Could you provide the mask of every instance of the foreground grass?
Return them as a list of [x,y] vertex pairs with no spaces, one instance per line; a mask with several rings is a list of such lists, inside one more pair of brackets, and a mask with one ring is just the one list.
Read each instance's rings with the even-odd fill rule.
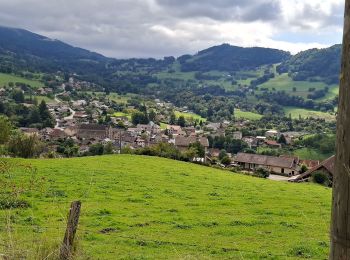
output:
[[[182,259],[186,258],[277,259],[296,259],[301,256],[316,259],[326,259],[328,252],[328,230],[330,215],[331,189],[309,184],[290,184],[255,178],[191,164],[153,157],[120,155],[111,156],[48,160],[19,160],[37,167],[39,176],[45,177],[45,184],[40,192],[30,194],[25,199],[31,203],[31,208],[8,211],[0,210],[0,253],[15,250],[28,258],[36,254],[41,241],[46,241],[39,249],[43,250],[51,245],[55,246],[61,241],[64,233],[65,219],[70,202],[77,199],[82,200],[82,212],[78,233],[78,258],[85,259]],[[12,241],[14,246],[8,246]]]

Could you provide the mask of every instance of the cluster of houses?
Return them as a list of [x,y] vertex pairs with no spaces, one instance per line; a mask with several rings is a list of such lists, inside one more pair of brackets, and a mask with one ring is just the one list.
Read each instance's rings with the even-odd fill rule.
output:
[[[73,125],[72,123],[68,126],[63,128],[59,127],[55,128],[45,128],[41,130],[33,128],[20,128],[26,134],[36,134],[45,142],[63,140],[70,137],[80,148],[78,151],[82,153],[88,151],[90,145],[100,143],[104,144],[108,143],[112,143],[117,151],[125,147],[133,149],[148,147],[163,142],[167,142],[175,145],[178,149],[183,150],[187,149],[192,143],[199,142],[202,144],[206,151],[209,147],[209,143],[207,138],[197,134],[194,127],[186,127],[182,128],[176,125],[168,125],[166,129],[162,129],[156,124],[152,122],[148,124],[139,124],[135,127],[125,129],[115,128],[109,126],[93,123],[78,123]],[[51,149],[54,151],[57,146],[53,142]],[[76,120],[70,119],[71,123]]]
[[[79,148],[80,154],[89,151],[89,146],[100,143],[104,144],[112,143],[116,152],[126,147],[133,149],[148,147],[160,143],[170,143],[183,152],[192,144],[198,142],[204,147],[205,153],[204,158],[199,158],[201,162],[212,161],[219,156],[220,150],[209,147],[209,142],[207,136],[226,136],[227,128],[233,124],[227,121],[219,123],[208,123],[201,127],[182,127],[178,125],[168,125],[163,129],[155,123],[132,125],[127,116],[111,116],[112,125],[122,124],[124,128],[117,128],[99,123],[102,113],[110,108],[105,103],[97,100],[92,100],[88,103],[84,100],[75,100],[69,104],[61,102],[56,98],[57,103],[48,104],[49,109],[54,116],[57,122],[54,128],[46,128],[42,129],[26,128],[20,129],[27,134],[35,134],[48,144],[49,151],[55,151],[58,145],[56,141],[64,140],[68,138],[72,139]],[[313,171],[324,170],[331,176],[333,172],[334,157],[325,162],[305,160],[290,156],[273,156],[245,153],[227,154],[231,161],[231,166],[235,166],[247,171],[254,171],[259,168],[263,168],[274,174],[285,176],[296,182],[307,181],[311,176]],[[248,147],[254,149],[258,147],[281,148],[282,144],[278,141],[282,134],[286,145],[292,144],[295,139],[305,134],[301,132],[287,132],[281,133],[276,130],[268,130],[264,136],[243,136],[242,131],[245,126],[245,121],[236,121],[233,126],[239,131],[229,132],[232,138],[246,143]],[[78,88],[85,82],[76,84],[72,78],[68,83],[61,86],[63,93],[70,94],[65,90],[66,84]],[[52,93],[49,88],[37,89],[42,95]],[[155,100],[160,107],[170,105],[159,100]],[[304,173],[300,174],[302,165],[306,165],[309,170]],[[85,109],[89,104],[89,112]]]
[[[177,125],[169,125],[164,129],[152,122],[148,124],[138,124],[137,126],[124,129],[93,123],[82,123],[78,120],[73,118],[65,120],[70,122],[67,127],[45,128],[41,130],[30,128],[22,128],[22,131],[27,134],[37,134],[44,141],[52,143],[51,149],[54,151],[57,148],[53,141],[63,140],[70,137],[79,147],[79,152],[83,153],[88,151],[91,145],[99,143],[105,144],[112,143],[117,151],[125,147],[133,149],[148,147],[163,142],[171,143],[181,151],[185,151],[193,143],[198,142],[205,148],[205,157],[200,161],[210,160],[214,157],[218,157],[220,152],[209,148],[208,138],[204,135],[202,130],[198,130],[194,127],[181,127]],[[314,171],[325,171],[330,177],[333,175],[334,163],[334,156],[323,162],[312,160],[301,160],[297,157],[289,156],[273,156],[245,153],[239,153],[236,155],[229,154],[232,160],[231,166],[239,167],[243,170],[248,171],[254,171],[260,168],[264,168],[271,173],[288,177],[290,181],[297,182],[308,181]],[[257,145],[261,144],[270,145],[268,137],[276,137],[278,131],[267,131],[265,138],[259,137],[248,137],[249,141],[252,139],[257,141]],[[233,134],[235,139],[247,140],[247,138],[243,137],[241,132],[234,132]],[[302,165],[306,165],[309,170],[300,175]],[[220,132],[224,127],[220,124],[217,129]],[[213,130],[214,126],[209,124],[209,128]]]

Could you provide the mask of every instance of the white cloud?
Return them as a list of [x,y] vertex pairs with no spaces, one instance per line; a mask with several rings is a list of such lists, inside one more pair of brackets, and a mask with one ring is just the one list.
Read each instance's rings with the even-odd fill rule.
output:
[[[57,1],[37,0],[0,0],[0,25],[24,28],[54,38],[113,57],[159,57],[173,55],[177,56],[187,53],[194,53],[205,48],[223,43],[242,46],[260,46],[277,48],[295,52],[313,47],[324,47],[338,42],[342,31],[343,1],[339,0],[214,0],[106,0],[102,1],[94,0]],[[283,34],[282,38],[276,37]]]

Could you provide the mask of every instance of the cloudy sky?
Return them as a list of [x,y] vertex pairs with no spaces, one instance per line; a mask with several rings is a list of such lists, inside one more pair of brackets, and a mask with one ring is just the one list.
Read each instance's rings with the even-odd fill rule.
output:
[[341,42],[344,4],[344,0],[0,0],[0,25],[22,28],[81,47],[98,52],[110,57],[149,57],[178,56],[187,53],[191,54],[214,45],[225,43],[247,47],[256,46],[271,47],[287,50],[293,53],[313,47],[325,47]]

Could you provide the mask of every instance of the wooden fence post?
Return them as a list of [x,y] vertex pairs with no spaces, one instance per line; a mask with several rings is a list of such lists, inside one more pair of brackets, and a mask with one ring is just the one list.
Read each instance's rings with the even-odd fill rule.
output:
[[61,260],[65,260],[70,259],[72,255],[74,238],[76,233],[77,228],[79,219],[81,206],[81,202],[79,201],[75,201],[71,203],[71,205],[68,218],[67,226],[64,238],[60,250],[60,258]]

